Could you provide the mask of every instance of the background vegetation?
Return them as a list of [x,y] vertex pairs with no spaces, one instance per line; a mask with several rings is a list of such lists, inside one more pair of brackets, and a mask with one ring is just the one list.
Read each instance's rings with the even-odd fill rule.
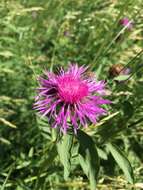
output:
[[[36,78],[45,69],[57,71],[57,67],[62,66],[66,68],[69,62],[76,62],[81,65],[85,64],[89,66],[99,79],[103,79],[107,80],[109,98],[114,102],[109,110],[111,117],[101,120],[97,127],[90,126],[87,132],[96,137],[96,129],[99,132],[97,136],[101,161],[98,189],[104,190],[109,189],[137,189],[143,188],[143,167],[142,163],[143,159],[143,131],[142,127],[143,123],[143,58],[142,52],[143,44],[143,4],[142,0],[80,0],[40,0],[1,0],[0,3],[0,106],[0,184],[1,190],[70,190],[89,189],[89,182],[79,166],[73,165],[69,180],[64,182],[63,173],[63,167],[55,155],[53,148],[54,140],[49,129],[46,119],[40,119],[32,109],[32,106],[35,94],[35,89],[37,85]],[[112,156],[103,144],[108,140],[112,141],[126,153],[133,167],[135,178],[135,185],[128,184],[122,172],[116,164]],[[131,76],[126,81],[120,82],[115,82],[115,79],[109,77],[109,69],[114,64],[121,64],[131,69]],[[126,17],[133,21],[133,27],[130,31],[119,24],[119,19]],[[121,77],[116,80],[126,80]]]

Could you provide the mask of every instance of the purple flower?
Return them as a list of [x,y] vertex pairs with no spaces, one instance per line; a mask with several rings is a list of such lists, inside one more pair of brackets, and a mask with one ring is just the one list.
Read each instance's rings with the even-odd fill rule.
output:
[[124,27],[125,27],[130,30],[130,28],[131,30],[133,26],[133,22],[126,17],[124,19],[123,17],[120,21],[120,24]]
[[129,75],[131,73],[131,69],[130,68],[126,68],[120,73],[124,75]]
[[65,37],[69,37],[70,35],[70,33],[67,29],[65,32],[64,30],[64,35]]
[[53,122],[52,127],[59,127],[61,131],[65,134],[69,128],[73,127],[75,134],[80,125],[86,127],[88,122],[96,123],[97,119],[102,115],[106,114],[106,110],[104,110],[100,105],[112,103],[110,101],[102,98],[105,93],[104,89],[105,85],[104,81],[96,81],[94,77],[89,77],[86,73],[87,67],[82,66],[78,67],[77,63],[75,65],[70,65],[67,71],[64,71],[62,68],[59,72],[59,74],[55,74],[50,72],[45,72],[45,78],[41,77],[37,80],[39,80],[40,86],[37,90],[38,94],[36,98],[36,101],[34,105],[34,109],[38,110],[41,115],[47,117],[49,121]]

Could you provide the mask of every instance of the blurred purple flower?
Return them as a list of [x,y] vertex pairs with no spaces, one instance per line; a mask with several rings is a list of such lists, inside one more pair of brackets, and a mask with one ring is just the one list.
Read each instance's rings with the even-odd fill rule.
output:
[[46,116],[49,120],[53,122],[52,128],[59,127],[61,131],[65,134],[72,124],[75,134],[80,124],[85,127],[88,121],[95,123],[100,116],[106,114],[106,110],[104,110],[100,105],[106,104],[110,104],[111,102],[102,98],[102,95],[105,94],[105,81],[96,81],[94,77],[89,77],[86,73],[87,67],[81,66],[80,67],[76,64],[73,65],[70,65],[67,71],[64,71],[62,68],[59,72],[59,74],[55,74],[50,72],[45,72],[45,78],[41,77],[38,79],[40,83],[40,87],[37,89],[38,95],[35,100],[34,109],[38,110],[42,116]]
[[128,27],[126,28],[129,29],[129,30],[133,28],[133,22],[126,17],[125,17],[121,19],[119,23],[124,27]]
[[64,35],[65,37],[69,37],[70,35],[70,33],[67,29],[65,32],[64,30]]
[[123,72],[122,70],[121,73],[121,74],[125,75],[129,75],[131,73],[131,69],[129,68],[124,68]]

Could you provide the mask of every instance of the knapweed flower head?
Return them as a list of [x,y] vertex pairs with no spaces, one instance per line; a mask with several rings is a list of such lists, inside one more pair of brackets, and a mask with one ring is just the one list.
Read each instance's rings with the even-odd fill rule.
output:
[[120,24],[124,27],[125,27],[130,30],[130,28],[131,30],[133,26],[133,22],[126,17],[125,17],[120,20]]
[[43,77],[39,77],[40,86],[37,90],[38,94],[36,97],[36,101],[34,105],[34,109],[38,110],[41,115],[47,117],[49,122],[52,123],[53,128],[59,127],[62,132],[65,133],[72,127],[73,127],[75,134],[80,125],[84,127],[87,126],[88,122],[96,123],[99,117],[100,116],[106,114],[106,110],[101,107],[104,104],[108,104],[111,102],[102,98],[104,94],[105,82],[103,81],[96,81],[96,79],[87,75],[86,76],[87,67],[81,66],[80,67],[76,64],[68,66],[70,67],[65,72],[62,68],[57,75],[50,72],[45,72]]
[[70,37],[70,33],[69,30],[65,30],[64,33],[65,38],[66,37]]

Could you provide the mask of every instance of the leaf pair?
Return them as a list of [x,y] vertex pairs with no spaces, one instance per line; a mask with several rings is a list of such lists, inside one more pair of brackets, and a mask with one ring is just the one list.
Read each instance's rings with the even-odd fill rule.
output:
[[[96,183],[99,170],[99,159],[97,151],[95,144],[90,136],[89,136],[85,133],[83,131],[79,130],[76,136],[79,144],[79,148],[78,153],[79,162],[84,172],[89,179],[91,187],[92,190],[95,190],[96,188]],[[60,159],[64,167],[64,177],[66,181],[70,173],[71,167],[72,148],[73,144],[73,134],[66,134],[62,139],[57,145],[57,149],[60,157]]]
[[79,129],[77,136],[79,143],[79,161],[82,168],[84,172],[87,176],[88,177],[90,182],[91,190],[96,190],[96,185],[99,169],[100,164],[98,155],[96,147],[94,142],[91,137],[87,135],[87,134],[80,130]]
[[[96,190],[97,180],[100,166],[100,162],[98,154],[99,154],[99,150],[96,147],[95,143],[92,138],[84,132],[80,130],[78,130],[77,137],[76,135],[79,145],[78,154],[79,162],[85,174],[88,178],[90,182],[90,184],[91,190]],[[63,136],[62,140],[57,144],[58,154],[59,152],[60,159],[64,167],[64,177],[66,181],[69,176],[71,168],[71,162],[73,143],[73,134],[68,134],[64,136]],[[111,153],[113,157],[117,163],[124,173],[128,181],[132,184],[134,180],[133,175],[133,171],[130,163],[126,157],[122,152],[116,145],[107,142],[106,146]]]

